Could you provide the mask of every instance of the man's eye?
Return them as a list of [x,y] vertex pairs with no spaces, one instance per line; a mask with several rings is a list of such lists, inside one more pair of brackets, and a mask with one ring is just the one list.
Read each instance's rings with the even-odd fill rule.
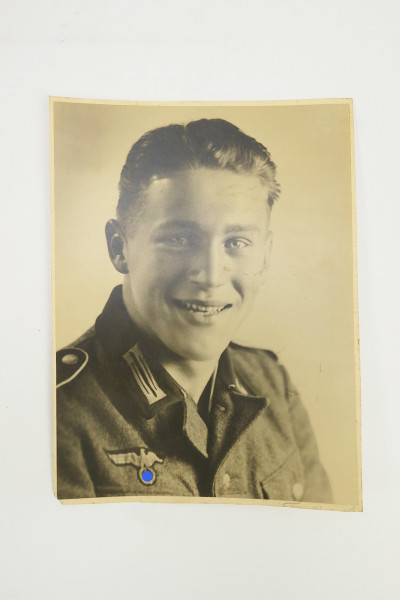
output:
[[182,236],[178,235],[176,236],[167,236],[161,239],[161,243],[170,247],[179,248],[183,248],[189,245],[189,240],[187,236]]
[[225,247],[230,250],[238,250],[242,249],[251,245],[251,243],[249,240],[242,238],[231,238],[225,242]]

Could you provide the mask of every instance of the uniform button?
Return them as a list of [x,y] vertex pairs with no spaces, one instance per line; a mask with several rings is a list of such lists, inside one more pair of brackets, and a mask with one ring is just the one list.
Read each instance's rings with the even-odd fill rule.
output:
[[303,485],[299,482],[297,482],[293,485],[292,492],[293,496],[295,500],[301,500],[302,496],[303,498],[304,489]]
[[61,362],[64,364],[68,365],[72,365],[76,364],[79,360],[78,356],[77,356],[74,354],[66,354],[61,358]]
[[224,489],[225,490],[227,490],[230,486],[230,475],[227,473],[226,472],[223,476],[222,481]]
[[226,407],[225,406],[221,404],[218,404],[216,405],[218,409],[220,412],[224,412],[226,411]]

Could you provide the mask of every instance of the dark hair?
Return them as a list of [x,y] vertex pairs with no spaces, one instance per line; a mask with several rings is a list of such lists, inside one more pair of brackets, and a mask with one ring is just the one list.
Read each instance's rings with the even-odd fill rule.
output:
[[168,177],[181,170],[203,167],[214,169],[227,169],[238,173],[247,172],[258,175],[266,187],[268,204],[272,207],[279,194],[280,188],[275,178],[276,168],[267,149],[253,138],[245,134],[233,124],[222,119],[201,119],[184,125],[174,124],[152,130],[146,133],[132,146],[122,170],[119,185],[119,199],[116,216],[122,221],[130,218],[142,204],[144,197],[143,191],[153,180]]

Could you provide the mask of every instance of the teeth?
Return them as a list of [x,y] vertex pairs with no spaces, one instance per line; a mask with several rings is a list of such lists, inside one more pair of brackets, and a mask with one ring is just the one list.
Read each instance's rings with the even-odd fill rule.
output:
[[214,306],[196,305],[198,304],[184,302],[183,304],[186,309],[192,311],[196,312],[200,312],[204,314],[216,314],[222,311],[225,307],[223,306]]

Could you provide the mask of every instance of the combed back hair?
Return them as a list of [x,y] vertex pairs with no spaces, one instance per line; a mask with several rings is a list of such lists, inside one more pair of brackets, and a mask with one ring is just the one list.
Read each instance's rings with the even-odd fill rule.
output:
[[271,208],[279,195],[280,189],[275,177],[276,167],[267,148],[231,123],[222,119],[201,119],[184,125],[174,124],[152,130],[146,133],[132,146],[122,170],[119,185],[119,199],[116,216],[123,225],[132,221],[145,200],[145,189],[155,180],[169,177],[180,171],[204,167],[212,169],[226,169],[238,173],[247,173],[257,175],[266,188],[266,200]]

